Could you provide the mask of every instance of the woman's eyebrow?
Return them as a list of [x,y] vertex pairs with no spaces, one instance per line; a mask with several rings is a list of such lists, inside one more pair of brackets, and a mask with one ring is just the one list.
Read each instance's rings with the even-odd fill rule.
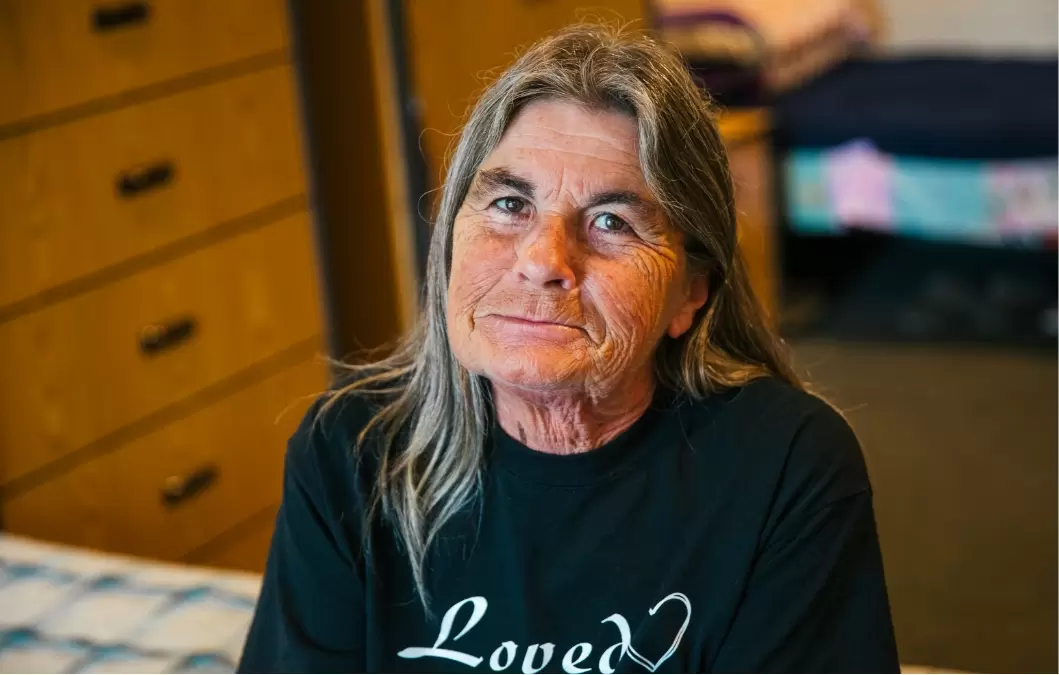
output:
[[[477,173],[471,189],[472,197],[486,197],[504,189],[511,190],[528,199],[533,199],[535,194],[535,185],[528,179],[518,175],[506,167],[497,167],[489,169],[481,170]],[[583,206],[585,210],[607,205],[624,205],[630,207],[642,218],[649,219],[658,213],[658,205],[634,192],[627,190],[609,190],[593,195]]]
[[607,205],[624,205],[629,207],[642,218],[649,219],[659,212],[657,204],[642,197],[635,192],[623,190],[614,190],[595,194],[585,204],[584,209],[589,209]]
[[533,199],[535,192],[535,186],[531,181],[516,174],[504,167],[497,167],[492,169],[480,170],[476,175],[472,189],[472,195],[479,196],[489,194],[505,188],[516,192],[527,199]]

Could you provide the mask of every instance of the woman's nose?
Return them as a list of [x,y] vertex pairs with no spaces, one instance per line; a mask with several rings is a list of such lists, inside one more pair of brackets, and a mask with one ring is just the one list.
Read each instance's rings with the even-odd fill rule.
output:
[[520,248],[515,270],[521,280],[542,288],[560,288],[571,291],[575,284],[575,274],[572,265],[573,242],[568,241],[568,229],[563,217],[553,215],[544,217],[533,230],[528,233]]

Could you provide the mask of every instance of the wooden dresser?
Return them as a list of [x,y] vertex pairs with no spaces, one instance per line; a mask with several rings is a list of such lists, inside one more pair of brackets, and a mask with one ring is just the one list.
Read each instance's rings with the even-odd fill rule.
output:
[[0,529],[120,553],[260,570],[280,497],[284,446],[313,395],[327,387],[318,268],[306,193],[296,80],[290,55],[290,31],[284,0],[173,0],[146,2],[111,0],[0,0],[0,374]]

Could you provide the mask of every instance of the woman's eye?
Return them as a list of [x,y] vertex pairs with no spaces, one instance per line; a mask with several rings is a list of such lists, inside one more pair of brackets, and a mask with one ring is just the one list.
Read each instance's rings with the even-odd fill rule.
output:
[[620,218],[610,213],[601,213],[592,218],[591,225],[595,228],[608,232],[613,232],[615,233],[625,231],[628,227],[626,222]]
[[513,197],[504,197],[494,201],[493,205],[505,212],[513,214],[519,214],[523,212],[527,205],[524,199]]

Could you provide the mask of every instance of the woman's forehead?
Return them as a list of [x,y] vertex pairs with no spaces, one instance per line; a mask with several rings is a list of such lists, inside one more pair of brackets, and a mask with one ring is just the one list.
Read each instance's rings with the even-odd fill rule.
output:
[[602,183],[613,189],[646,190],[637,150],[637,128],[635,120],[627,115],[616,112],[591,110],[577,104],[545,99],[528,105],[512,120],[499,143],[482,164],[480,171],[502,168],[518,173],[532,174],[534,182],[557,181],[575,184],[591,184],[597,187]]

